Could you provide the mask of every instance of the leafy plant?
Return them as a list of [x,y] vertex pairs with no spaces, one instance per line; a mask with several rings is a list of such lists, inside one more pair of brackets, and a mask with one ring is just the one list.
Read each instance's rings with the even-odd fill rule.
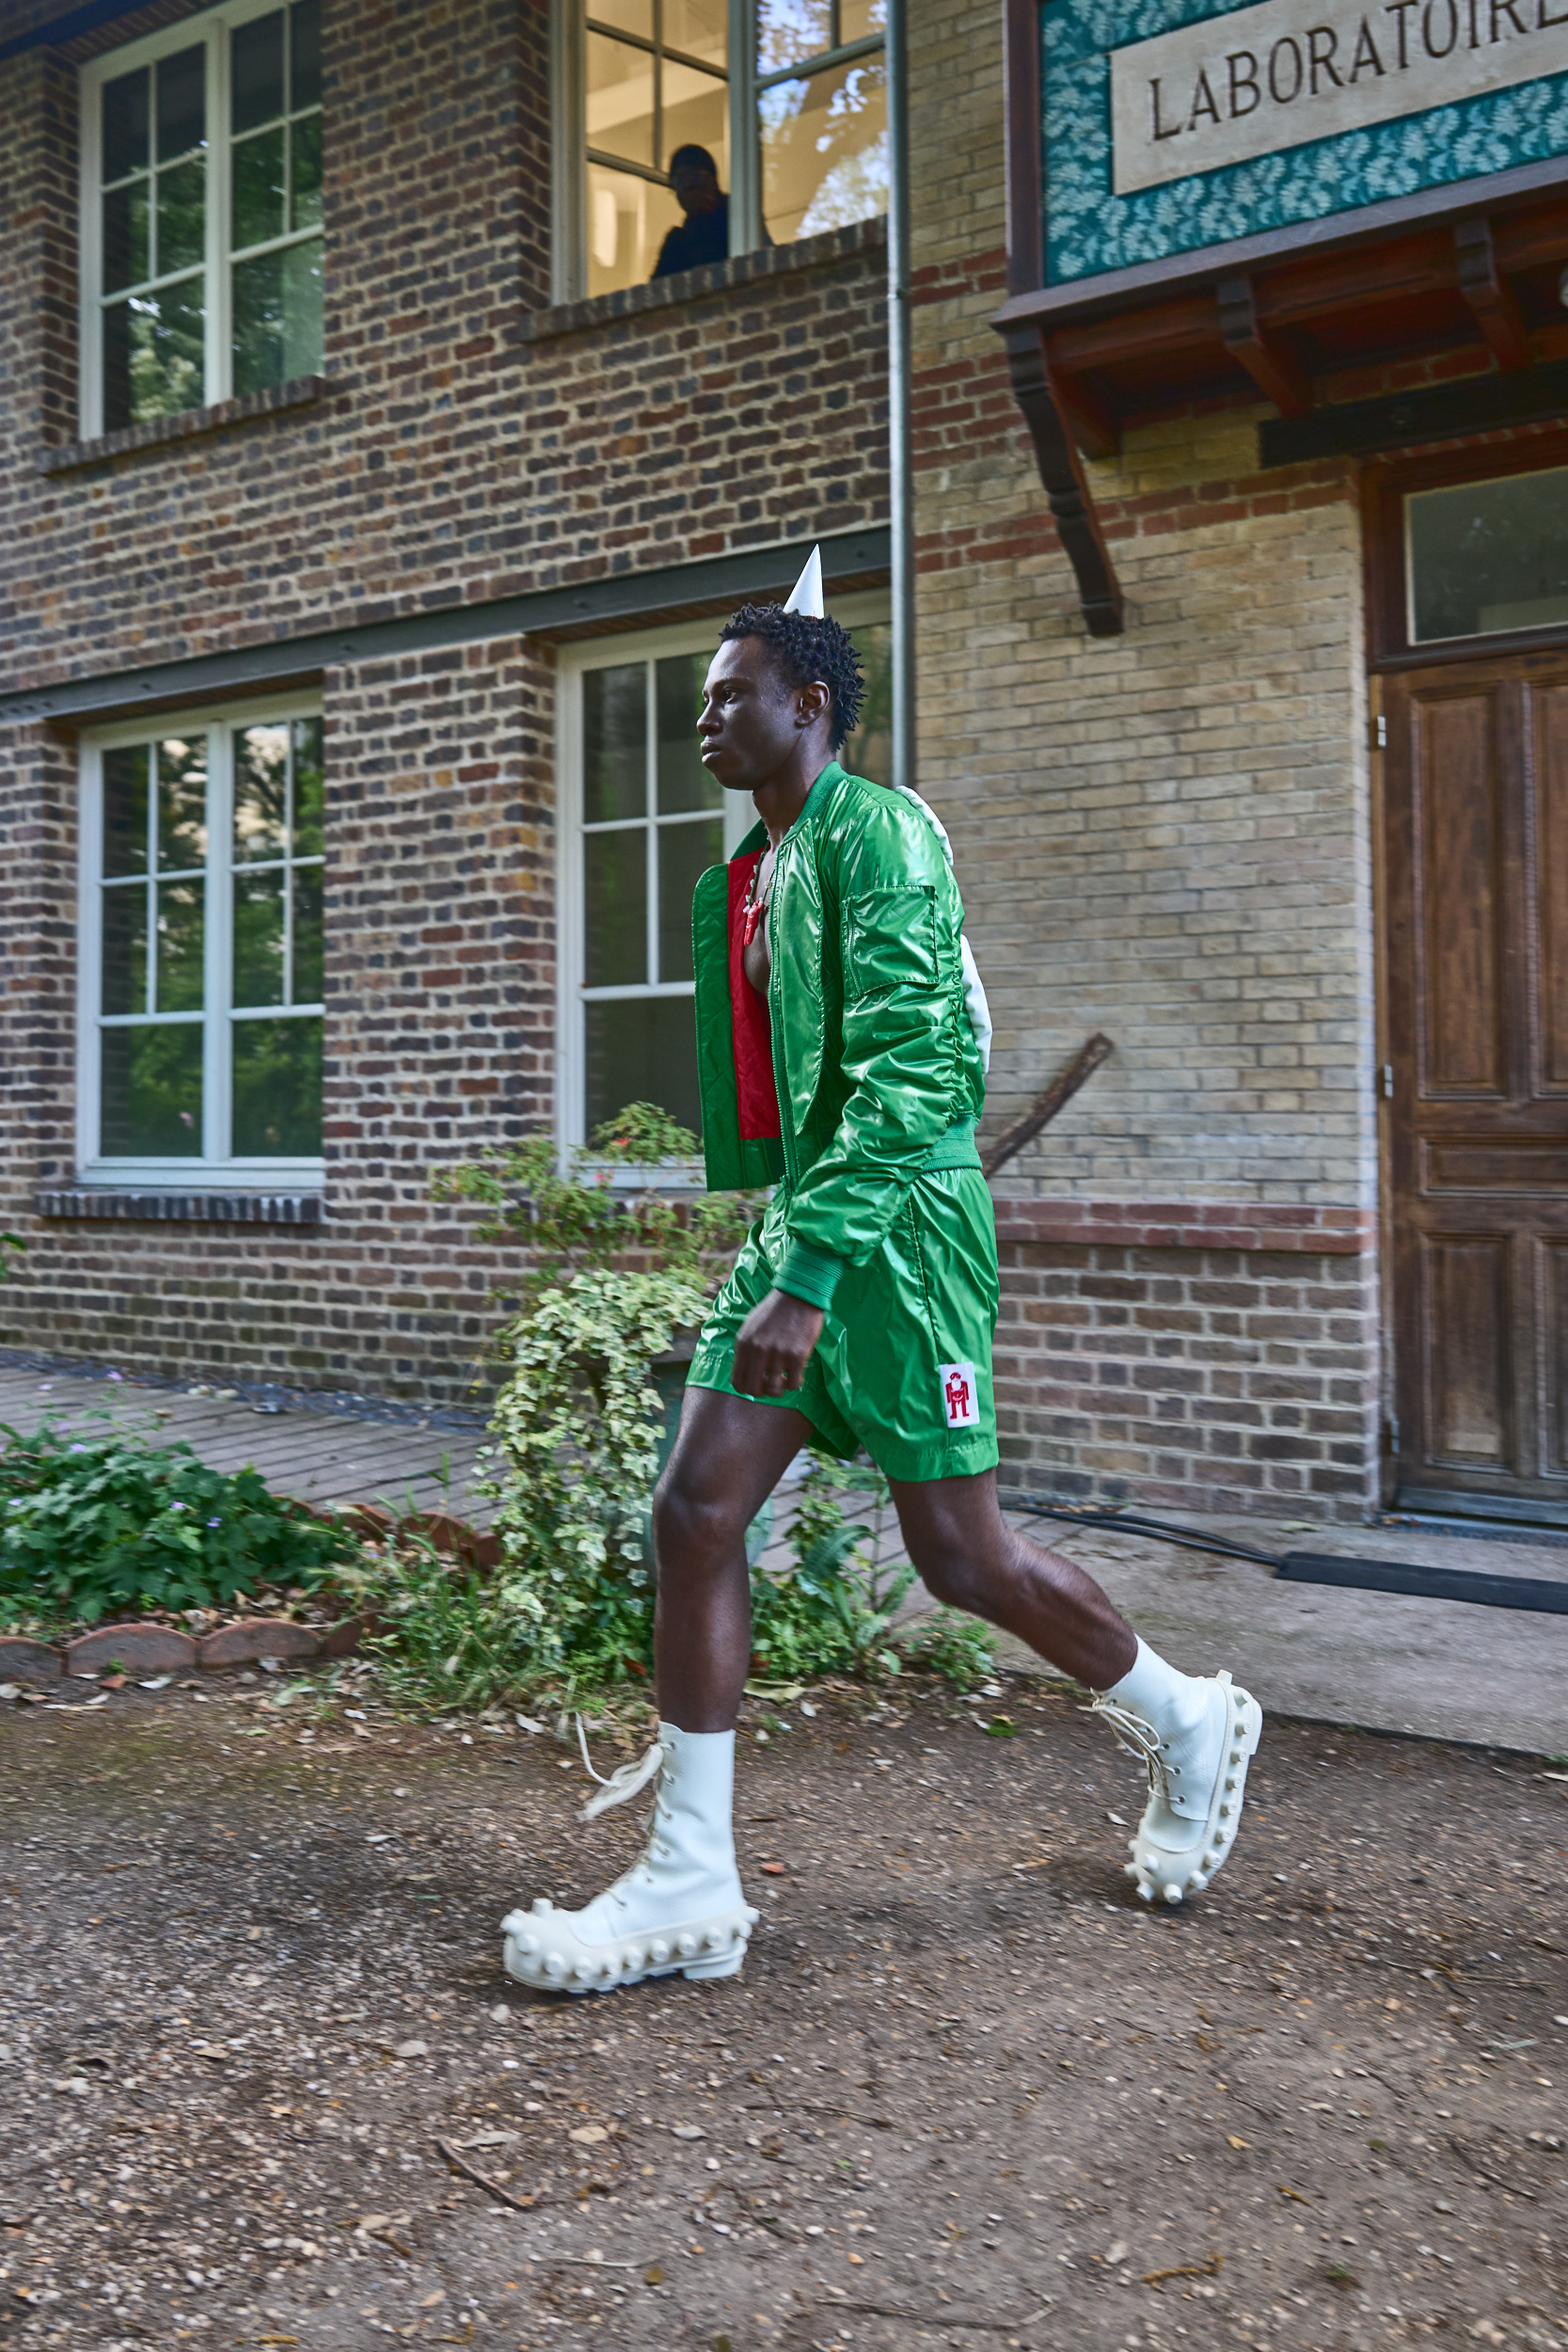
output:
[[9,1232],[0,1232],[0,1281],[8,1278],[9,1269],[7,1252],[24,1252],[28,1245],[21,1236]]
[[900,1639],[899,1647],[905,1663],[940,1676],[957,1691],[967,1693],[993,1673],[995,1661],[989,1629],[980,1621],[942,1606],[917,1620],[911,1631]]
[[[580,1273],[610,1270],[631,1260],[641,1269],[679,1274],[714,1288],[722,1277],[755,1210],[750,1197],[716,1193],[673,1200],[669,1184],[701,1154],[697,1138],[653,1104],[634,1103],[595,1130],[587,1146],[564,1160],[551,1138],[540,1136],[436,1174],[433,1198],[473,1200],[496,1212],[477,1232],[483,1241],[521,1243],[529,1257],[510,1287],[525,1310]],[[643,1181],[637,1190],[617,1180],[640,1175]]]
[[96,1622],[108,1613],[219,1607],[263,1583],[311,1588],[354,1556],[357,1544],[344,1528],[304,1515],[296,1504],[273,1495],[253,1468],[227,1474],[201,1464],[183,1441],[155,1447],[139,1436],[115,1429],[92,1438],[47,1423],[30,1437],[0,1423],[9,1447],[0,1458],[0,1621]]
[[[915,1578],[907,1562],[883,1570],[876,1565],[879,1543],[891,1503],[886,1480],[871,1464],[846,1465],[814,1448],[800,1486],[790,1537],[796,1565],[778,1579],[753,1569],[752,1648],[755,1670],[772,1679],[811,1678],[828,1674],[864,1676],[899,1671],[899,1658],[887,1640],[896,1609]],[[873,1524],[847,1522],[842,1498],[848,1492],[868,1498]]]

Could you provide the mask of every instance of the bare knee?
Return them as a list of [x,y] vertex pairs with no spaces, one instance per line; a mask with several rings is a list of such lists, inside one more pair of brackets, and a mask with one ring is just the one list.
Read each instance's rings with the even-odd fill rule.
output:
[[968,1548],[934,1537],[911,1543],[911,1558],[927,1592],[942,1605],[983,1616],[989,1614],[988,1598],[991,1583],[984,1566]]
[[697,1566],[722,1564],[744,1538],[744,1522],[737,1518],[736,1506],[729,1498],[696,1486],[673,1460],[661,1475],[652,1500],[652,1512],[657,1557],[664,1569],[676,1565]]

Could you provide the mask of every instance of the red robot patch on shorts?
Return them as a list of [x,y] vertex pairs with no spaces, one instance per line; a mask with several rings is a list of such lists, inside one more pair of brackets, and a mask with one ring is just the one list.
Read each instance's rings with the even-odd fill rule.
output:
[[946,1422],[949,1428],[976,1426],[980,1420],[977,1383],[974,1365],[969,1363],[939,1365],[939,1376]]

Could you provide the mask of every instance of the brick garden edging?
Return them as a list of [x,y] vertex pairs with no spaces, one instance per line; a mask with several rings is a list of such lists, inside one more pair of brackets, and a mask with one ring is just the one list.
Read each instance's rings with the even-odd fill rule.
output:
[[[95,1678],[114,1661],[131,1675],[224,1670],[271,1658],[300,1664],[355,1656],[371,1619],[353,1614],[329,1627],[314,1627],[277,1617],[247,1617],[200,1636],[161,1624],[134,1620],[97,1627],[61,1645],[27,1637],[0,1635],[0,1681],[46,1683],[71,1678]],[[413,1513],[399,1520],[376,1504],[357,1504],[341,1516],[371,1536],[384,1535],[395,1527],[423,1534],[436,1548],[474,1569],[487,1570],[499,1565],[501,1549],[499,1537],[443,1513]],[[306,1505],[315,1516],[335,1518],[341,1515]]]

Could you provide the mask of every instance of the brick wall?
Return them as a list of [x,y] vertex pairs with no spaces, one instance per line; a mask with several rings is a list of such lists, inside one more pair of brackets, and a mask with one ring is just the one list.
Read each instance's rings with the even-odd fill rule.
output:
[[[886,519],[884,238],[872,223],[626,298],[548,311],[546,10],[533,0],[325,0],[325,390],[282,410],[183,421],[151,447],[74,447],[74,70],[83,55],[194,12],[188,0],[164,0],[87,42],[0,63],[0,691],[576,582]],[[325,1216],[319,1228],[40,1220],[31,1203],[73,1177],[75,762],[71,741],[39,726],[0,729],[0,1225],[24,1232],[30,1250],[0,1298],[4,1343],[171,1374],[219,1374],[450,1402],[466,1394],[500,1261],[472,1239],[473,1217],[428,1203],[432,1168],[551,1121],[554,1074],[553,651],[511,640],[330,671],[323,681],[327,762]]]
[[[990,320],[1004,295],[1001,10],[989,0],[915,17],[911,145],[927,165],[912,193],[921,783],[952,829],[972,936],[997,1021],[989,1126],[1014,1118],[1093,1029],[1115,1041],[1113,1058],[998,1182],[1005,1246],[1004,1474],[1015,1484],[1216,1508],[1259,1507],[1288,1495],[1354,1515],[1372,1497],[1376,1460],[1375,1140],[1370,898],[1358,521],[1352,469],[1340,464],[1259,474],[1252,411],[1181,414],[1130,435],[1122,456],[1089,472],[1129,607],[1124,637],[1088,638]],[[1340,1219],[1336,1245],[1303,1263],[1256,1229],[1220,1248],[1205,1222],[1243,1210]],[[1092,1201],[1103,1214],[1092,1241],[1072,1215]]]

